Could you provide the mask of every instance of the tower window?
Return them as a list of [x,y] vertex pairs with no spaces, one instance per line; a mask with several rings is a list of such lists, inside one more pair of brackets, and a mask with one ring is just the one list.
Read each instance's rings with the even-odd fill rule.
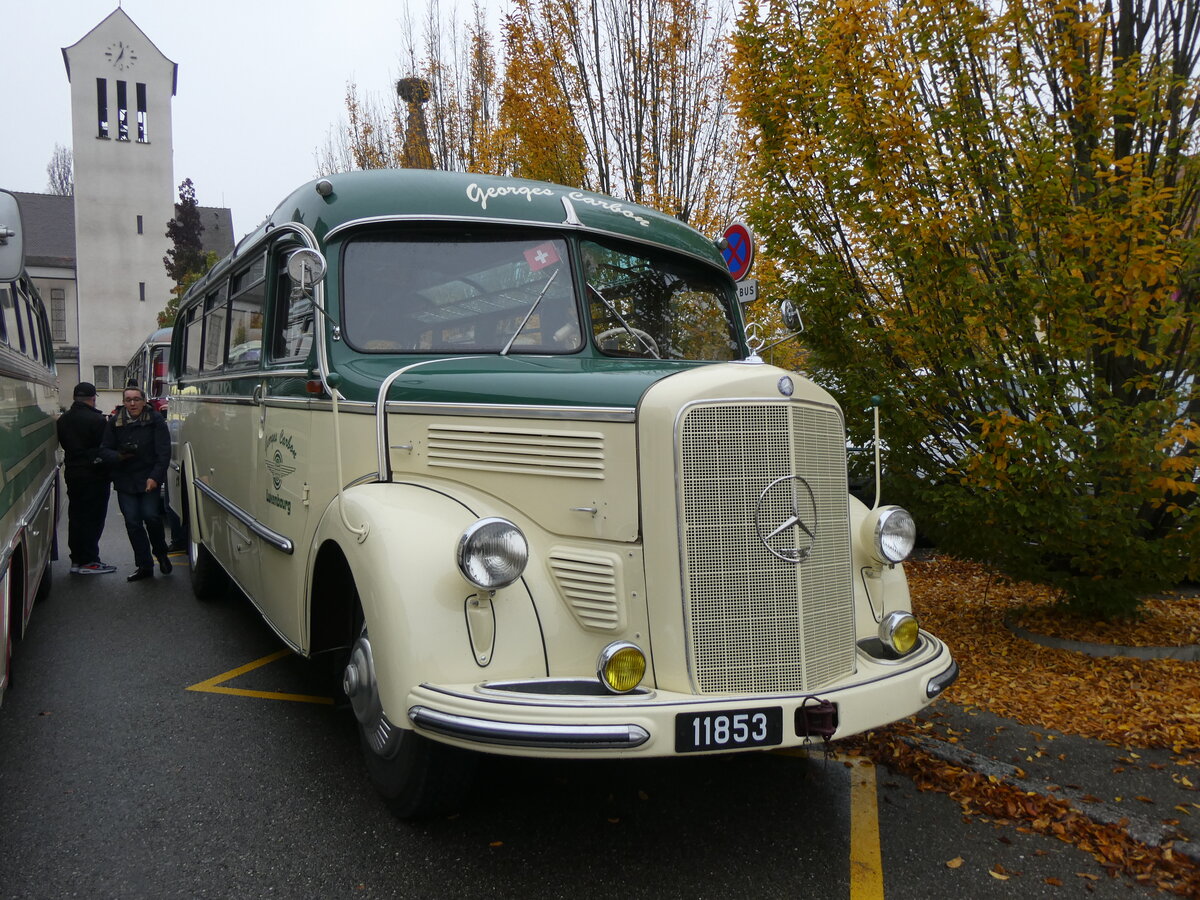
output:
[[139,282],[139,300],[144,303],[146,299],[146,287],[145,282]]
[[61,288],[52,288],[50,292],[51,298],[50,316],[52,340],[58,342],[66,342],[66,307],[65,290]]
[[128,109],[127,94],[127,82],[123,81],[117,81],[117,106],[118,132],[117,139],[121,141],[129,141]]
[[98,126],[98,137],[103,138],[109,138],[108,117],[107,83],[105,78],[97,78],[97,104]]
[[146,86],[144,83],[136,83],[137,121],[137,141],[143,143],[148,142],[147,125],[147,109]]
[[136,215],[136,222],[137,234],[143,234],[143,215]]

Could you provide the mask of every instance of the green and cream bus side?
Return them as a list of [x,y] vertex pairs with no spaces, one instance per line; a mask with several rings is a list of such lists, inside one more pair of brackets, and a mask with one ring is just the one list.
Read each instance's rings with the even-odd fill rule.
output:
[[901,562],[911,547],[911,518],[895,507],[870,510],[848,497],[843,414],[828,393],[802,377],[764,364],[746,347],[733,282],[714,243],[671,217],[612,198],[551,184],[474,175],[411,170],[346,173],[306,184],[187,293],[173,335],[170,412],[174,444],[170,495],[189,522],[194,587],[204,596],[232,577],[287,644],[303,656],[331,658],[359,723],[369,772],[399,815],[423,814],[460,800],[476,752],[559,757],[663,756],[794,746],[857,733],[913,713],[941,693],[958,672],[946,646],[915,623]]
[[21,219],[16,197],[0,190],[0,650],[0,701],[12,680],[13,645],[26,633],[35,600],[45,595],[50,589],[50,564],[53,555],[58,504],[58,448],[55,425],[59,410],[55,365],[46,310],[25,271]]

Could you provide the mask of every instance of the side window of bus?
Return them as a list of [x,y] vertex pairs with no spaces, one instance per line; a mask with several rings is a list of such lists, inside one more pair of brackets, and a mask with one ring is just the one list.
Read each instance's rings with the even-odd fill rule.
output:
[[7,344],[9,341],[9,335],[11,331],[8,322],[9,317],[6,312],[12,307],[12,296],[8,285],[0,285],[0,340]]
[[22,303],[28,327],[28,355],[35,360],[40,360],[39,345],[39,330],[35,323],[35,303],[30,295],[24,294]]
[[[145,380],[148,373],[150,397],[164,397],[168,394],[167,385],[167,349],[159,347],[152,350],[149,365],[149,373],[139,372],[140,378]],[[139,357],[140,361],[145,365],[145,360]]]
[[43,305],[40,301],[35,308],[37,317],[39,341],[42,351],[42,365],[49,369],[52,365],[53,347],[48,316]]
[[12,283],[0,296],[1,310],[4,322],[7,341],[12,348],[21,352],[25,352],[25,342],[19,314],[16,285]]
[[226,364],[230,368],[257,368],[261,355],[264,308],[266,296],[265,267],[265,254],[257,259],[249,268],[236,275],[231,281],[230,298],[229,347]]
[[292,246],[283,249],[277,258],[274,313],[271,326],[270,359],[274,362],[288,361],[292,362],[303,361],[308,355],[313,341],[314,309],[310,297],[298,295],[298,286],[293,283],[287,272],[286,263],[288,253],[296,248]]
[[203,354],[201,367],[204,372],[220,371],[224,367],[227,336],[228,314],[225,286],[221,285],[218,289],[206,295],[204,306],[204,325]]
[[202,339],[204,318],[201,305],[197,303],[186,310],[182,374],[189,375],[195,375],[200,372],[202,356]]

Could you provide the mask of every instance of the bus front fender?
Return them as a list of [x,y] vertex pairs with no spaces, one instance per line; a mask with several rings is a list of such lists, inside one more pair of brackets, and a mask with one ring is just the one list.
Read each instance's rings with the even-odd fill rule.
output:
[[396,724],[407,724],[403,706],[410,690],[422,683],[461,683],[545,674],[547,667],[543,634],[532,596],[522,579],[490,596],[467,581],[458,569],[456,555],[459,539],[466,528],[491,511],[477,511],[440,491],[413,484],[378,483],[353,487],[331,502],[316,530],[312,550],[313,558],[329,542],[336,543],[347,562],[369,636],[383,708]]

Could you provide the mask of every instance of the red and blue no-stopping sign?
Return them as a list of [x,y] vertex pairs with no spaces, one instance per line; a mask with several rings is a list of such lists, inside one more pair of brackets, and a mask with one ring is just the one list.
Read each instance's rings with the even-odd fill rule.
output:
[[723,235],[724,239],[723,256],[730,273],[735,281],[741,281],[747,276],[753,261],[754,253],[753,236],[748,226],[740,222],[735,222],[726,228]]

